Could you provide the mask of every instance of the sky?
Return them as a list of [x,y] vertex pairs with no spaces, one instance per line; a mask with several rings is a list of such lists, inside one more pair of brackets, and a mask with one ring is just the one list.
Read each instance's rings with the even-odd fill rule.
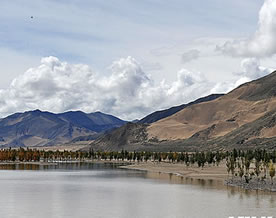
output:
[[0,0],[0,118],[13,113],[37,109],[59,113],[72,110],[81,110],[87,112],[101,111],[128,120],[138,119],[154,111],[189,102],[212,93],[226,93],[241,84],[264,76],[276,69],[276,0],[170,0],[111,0],[107,1],[97,0]]

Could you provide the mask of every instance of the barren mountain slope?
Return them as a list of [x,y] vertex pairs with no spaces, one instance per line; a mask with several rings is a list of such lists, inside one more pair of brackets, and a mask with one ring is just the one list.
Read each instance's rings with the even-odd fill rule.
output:
[[276,99],[274,95],[274,87],[270,81],[274,81],[276,85],[276,73],[274,72],[268,76],[252,82],[244,84],[226,95],[212,101],[190,106],[169,117],[166,118],[152,124],[147,129],[149,139],[154,138],[160,140],[167,140],[186,139],[194,135],[208,139],[217,138],[215,137],[223,136],[237,128],[247,123],[249,123],[263,116],[268,112],[276,109]]
[[200,131],[208,128],[214,125],[217,125],[212,131],[208,138],[213,138],[224,135],[245,124],[253,121],[262,116],[267,112],[276,108],[276,98],[254,102],[235,99],[222,98],[211,102],[205,103],[187,108],[168,118],[159,121],[149,126],[147,130],[150,138],[156,138],[160,140],[166,140],[185,139],[190,137]]
[[171,116],[176,113],[182,110],[187,107],[204,102],[206,102],[211,101],[220,97],[224,95],[225,94],[212,94],[205,97],[200,98],[194,101],[187,104],[183,104],[178,106],[171,107],[171,108],[154,112],[150,114],[138,121],[138,123],[144,124],[148,124],[156,122],[167,117]]

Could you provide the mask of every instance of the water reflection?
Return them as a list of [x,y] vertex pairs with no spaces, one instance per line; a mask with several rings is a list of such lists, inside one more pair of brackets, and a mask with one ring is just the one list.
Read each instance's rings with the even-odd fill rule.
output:
[[216,188],[225,187],[222,181],[215,180],[209,179],[197,179],[175,175],[171,173],[168,174],[159,172],[159,173],[146,172],[146,177],[149,179],[155,179],[161,182],[163,182],[162,181],[166,183],[168,182],[172,184],[183,184],[198,185],[204,188]]
[[112,169],[116,169],[120,166],[127,165],[123,163],[100,163],[82,162],[78,162],[58,163],[37,163],[33,162],[35,163],[8,163],[0,164],[0,170],[66,170],[70,171],[83,170]]

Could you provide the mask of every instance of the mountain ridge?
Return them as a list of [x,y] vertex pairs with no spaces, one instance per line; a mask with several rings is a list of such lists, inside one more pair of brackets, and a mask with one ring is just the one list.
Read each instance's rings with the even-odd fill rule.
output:
[[2,139],[0,142],[0,146],[5,147],[9,146],[13,147],[24,146],[38,146],[51,145],[68,142],[77,137],[92,135],[96,135],[100,133],[120,126],[126,123],[126,122],[114,116],[98,112],[87,114],[81,111],[70,111],[56,114],[46,111],[41,111],[37,109],[37,110],[23,112],[10,115],[0,120],[0,138]]
[[178,106],[170,107],[172,108],[156,111],[150,114],[138,121],[138,123],[149,124],[165,118],[172,115],[185,108],[192,105],[209,101],[216,99],[224,95],[225,94],[213,94],[206,96],[198,99],[189,103],[180,105]]

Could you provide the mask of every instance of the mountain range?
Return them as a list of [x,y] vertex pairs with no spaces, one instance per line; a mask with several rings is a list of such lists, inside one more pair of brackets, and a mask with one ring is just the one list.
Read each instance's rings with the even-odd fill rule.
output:
[[22,113],[13,114],[0,120],[0,144],[2,147],[41,146],[61,144],[65,143],[77,138],[84,137],[89,137],[90,140],[95,138],[102,133],[108,130],[119,127],[125,124],[126,122],[116,117],[99,112],[91,113],[86,113],[79,111],[73,111],[57,114],[36,110],[34,111],[29,111]]
[[[16,113],[0,120],[0,147],[36,147],[69,144],[69,145],[90,143],[103,135],[108,135],[112,130],[125,125],[127,127],[135,123],[139,124],[140,123],[156,121],[169,116],[190,105],[199,103],[209,101],[221,96],[222,95],[211,95],[204,98],[201,98],[191,103],[170,108],[166,110],[155,112],[140,120],[135,120],[126,124],[127,122],[114,116],[99,112],[91,113],[85,113],[81,111],[72,111],[56,114],[45,111],[35,110],[22,113]],[[120,143],[119,139],[116,143]]]
[[[107,150],[118,150],[122,149],[133,150],[145,150],[166,151],[173,150],[177,151],[190,150],[202,150],[215,149],[226,150],[234,148],[244,149],[253,148],[267,148],[272,149],[276,148],[276,71],[269,75],[254,81],[246,83],[242,85],[225,95],[215,97],[209,101],[203,101],[193,104],[189,104],[173,114],[161,119],[153,119],[149,116],[141,120],[147,120],[133,124],[129,123],[102,136],[91,143],[88,148]],[[159,115],[159,112],[154,113]]]
[[38,110],[14,114],[0,120],[0,147],[46,146],[66,144],[75,145],[80,142],[86,142],[85,150],[91,149],[100,150],[118,150],[125,149],[130,151],[139,150],[166,151],[223,150],[229,150],[235,148],[243,149],[254,148],[265,148],[272,149],[276,148],[276,71],[264,77],[241,85],[227,94],[215,94],[204,97],[188,104],[184,104],[152,113],[142,119],[131,122],[127,122],[116,117],[99,112],[91,113],[85,113],[81,111],[72,111],[56,114]]

